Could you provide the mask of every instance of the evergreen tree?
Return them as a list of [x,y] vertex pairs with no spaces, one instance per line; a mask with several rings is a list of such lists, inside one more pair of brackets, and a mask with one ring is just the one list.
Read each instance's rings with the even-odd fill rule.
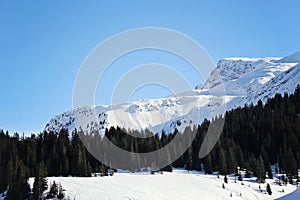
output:
[[257,182],[260,183],[264,183],[265,181],[265,171],[263,159],[261,155],[260,155],[256,162],[256,173],[255,171],[257,178]]
[[[227,159],[226,159],[227,161],[228,173],[237,173],[237,165],[236,156],[232,147],[229,147],[228,153],[225,155],[227,155]],[[234,142],[233,145],[235,145]]]
[[57,197],[58,193],[58,187],[55,181],[54,180],[53,184],[50,185],[50,190],[47,196],[47,198],[53,198]]
[[211,155],[211,154],[210,153],[205,157],[204,161],[204,165],[205,173],[210,174],[214,173],[213,172],[212,164]]
[[195,169],[193,167],[193,152],[192,147],[191,145],[188,149],[186,159],[187,159],[186,162],[186,168],[187,170],[191,170]]
[[17,175],[15,181],[14,179],[9,187],[6,200],[21,200],[26,199],[29,197],[30,191],[30,186],[29,186],[27,177],[26,177],[24,169],[25,167],[21,161],[18,166]]
[[268,184],[267,183],[266,190],[269,195],[272,195],[272,191],[270,185]]
[[36,175],[34,179],[33,188],[33,198],[37,200],[38,200],[42,197],[43,193],[47,188],[47,180],[46,178],[47,174],[47,170],[45,165],[42,161],[38,166],[36,171]]
[[246,167],[245,166],[244,156],[241,148],[240,145],[237,145],[237,155],[236,153],[237,158],[238,166],[244,168],[242,167]]
[[102,177],[103,176],[108,176],[108,168],[104,165],[102,163],[100,171]]
[[249,164],[247,163],[246,162],[246,167],[245,178],[250,178],[251,177],[251,173]]
[[224,182],[227,183],[228,183],[228,179],[226,174],[224,177]]
[[226,159],[225,152],[223,148],[221,148],[220,151],[219,156],[219,160],[218,158],[219,162],[219,168],[220,174],[224,175],[227,174],[227,164]]
[[291,179],[295,177],[295,179],[298,173],[297,170],[297,165],[295,157],[291,149],[291,147],[290,147],[286,156],[286,169],[288,178]]
[[21,180],[18,182],[14,182],[9,188],[6,199],[9,200],[23,200],[29,198],[30,192],[30,187],[27,181],[27,179],[23,179],[25,180]]
[[60,200],[64,199],[64,195],[65,196],[63,188],[61,184],[59,184],[59,187],[58,194],[57,198]]
[[267,170],[268,174],[268,178],[271,179],[273,179],[273,175],[270,163],[269,162]]

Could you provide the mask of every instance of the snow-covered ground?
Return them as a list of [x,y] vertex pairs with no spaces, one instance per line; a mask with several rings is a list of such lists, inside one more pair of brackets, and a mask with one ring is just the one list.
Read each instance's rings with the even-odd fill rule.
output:
[[279,200],[296,200],[300,199],[300,187],[298,187],[295,191],[278,199]]
[[[70,199],[107,200],[168,200],[172,200],[176,199],[185,200],[204,199],[208,200],[227,199],[247,199],[251,200],[258,199],[276,199],[288,194],[294,195],[292,199],[300,198],[299,191],[295,186],[289,184],[286,186],[279,186],[274,179],[266,179],[266,182],[270,184],[273,194],[269,195],[265,192],[266,184],[260,184],[262,191],[259,188],[259,184],[256,182],[254,177],[249,179],[244,179],[243,182],[239,181],[234,182],[235,178],[232,176],[228,176],[228,184],[225,184],[225,189],[222,188],[224,176],[217,177],[217,175],[206,175],[200,172],[181,170],[175,170],[171,173],[165,172],[162,174],[158,173],[154,175],[147,173],[115,173],[114,176],[104,177],[90,177],[86,178],[80,177],[49,177],[48,180],[49,183],[54,181],[61,184],[65,190],[65,197]],[[29,182],[32,186],[34,178],[30,178]],[[292,193],[295,189],[298,193]]]

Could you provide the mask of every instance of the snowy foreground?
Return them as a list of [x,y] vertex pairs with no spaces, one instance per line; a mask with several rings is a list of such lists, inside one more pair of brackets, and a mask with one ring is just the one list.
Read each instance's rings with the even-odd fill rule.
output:
[[[61,184],[65,190],[65,195],[66,199],[86,199],[90,200],[94,199],[101,200],[131,200],[176,199],[184,200],[203,199],[276,199],[288,195],[281,200],[300,199],[300,190],[295,186],[289,184],[286,186],[280,186],[275,183],[275,179],[266,179],[266,182],[270,184],[272,191],[272,195],[268,195],[265,190],[266,184],[261,184],[262,192],[259,187],[254,178],[243,180],[243,186],[240,181],[234,182],[234,177],[228,176],[228,184],[225,184],[225,189],[222,188],[223,176],[218,177],[215,175],[207,175],[197,172],[188,172],[184,170],[175,170],[171,173],[164,172],[163,174],[158,173],[154,175],[147,173],[115,173],[114,176],[106,177],[91,177],[87,178],[73,177],[49,177],[48,180],[49,183],[54,181]],[[33,183],[33,177],[29,180],[31,187]]]

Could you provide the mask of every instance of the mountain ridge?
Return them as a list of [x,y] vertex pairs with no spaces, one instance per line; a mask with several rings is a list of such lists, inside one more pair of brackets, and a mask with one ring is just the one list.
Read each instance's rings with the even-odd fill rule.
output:
[[[196,86],[195,90],[189,91],[163,98],[144,100],[108,106],[97,106],[93,105],[75,109],[56,116],[47,123],[44,130],[57,132],[64,128],[70,131],[81,128],[87,133],[93,131],[98,131],[103,135],[107,127],[118,126],[122,128],[139,130],[148,129],[155,133],[159,133],[163,130],[167,133],[173,132],[175,128],[182,132],[187,126],[191,126],[199,124],[206,118],[211,119],[217,115],[224,114],[225,111],[248,104],[256,104],[260,99],[264,103],[277,93],[283,94],[286,93],[291,94],[300,82],[300,52],[297,52],[282,58],[275,58],[271,57],[263,58],[227,58],[221,59],[207,80],[203,85]],[[224,94],[218,96],[213,91],[225,89]]]

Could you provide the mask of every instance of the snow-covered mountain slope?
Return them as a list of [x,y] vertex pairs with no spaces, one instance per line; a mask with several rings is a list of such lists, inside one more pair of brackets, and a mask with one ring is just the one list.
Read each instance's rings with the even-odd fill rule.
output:
[[299,63],[300,61],[300,51],[298,51],[294,53],[281,59],[278,61],[276,62],[285,63]]
[[[267,179],[266,182],[270,184],[272,191],[272,195],[268,195],[265,189],[267,184],[261,184],[260,189],[255,177],[248,179],[244,178],[243,183],[239,181],[234,182],[234,176],[228,176],[228,184],[224,184],[226,189],[222,188],[224,176],[217,177],[217,175],[206,175],[201,172],[197,172],[181,170],[175,170],[171,173],[165,172],[161,174],[150,175],[149,173],[115,173],[114,176],[108,177],[48,177],[48,185],[52,182],[60,183],[65,190],[65,195],[66,199],[72,199],[105,200],[109,199],[116,200],[136,200],[140,199],[147,200],[171,200],[175,199],[186,200],[195,200],[199,199],[216,200],[236,199],[253,200],[267,200],[279,198],[290,193],[297,198],[282,198],[285,199],[298,199],[292,192],[296,190],[296,186],[288,184],[288,185],[279,186],[274,179]],[[29,182],[32,188],[34,178],[30,178]]]
[[[183,131],[185,127],[201,123],[205,118],[210,119],[219,114],[224,114],[224,110],[228,110],[251,103],[256,104],[259,99],[265,102],[269,98],[273,97],[277,93],[293,93],[297,85],[300,84],[300,51],[283,58],[228,58],[220,60],[208,79],[205,84],[197,86],[195,90],[159,99],[145,100],[108,106],[88,106],[75,109],[54,117],[45,127],[45,131],[58,131],[62,128],[66,128],[70,131],[81,128],[86,132],[93,130],[98,130],[103,134],[105,129],[115,125],[126,129],[132,129],[139,130],[147,128],[156,133],[164,129],[167,133],[172,132],[176,127],[179,131]],[[219,93],[214,91],[222,91],[225,87],[225,93]]]

